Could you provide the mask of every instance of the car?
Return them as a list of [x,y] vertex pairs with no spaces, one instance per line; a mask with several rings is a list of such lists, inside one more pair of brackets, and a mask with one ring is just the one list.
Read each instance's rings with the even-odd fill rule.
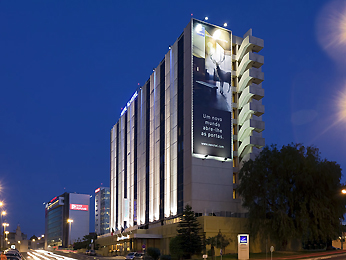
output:
[[88,255],[92,256],[96,256],[96,254],[95,250],[89,250],[89,251]]
[[127,254],[126,259],[128,260],[132,260],[136,258],[141,258],[142,256],[142,254],[140,253],[135,252],[131,252]]
[[6,255],[7,260],[20,260],[22,259],[18,257],[13,255]]
[[144,256],[144,254],[142,253],[137,253],[137,254],[134,258],[134,260],[142,260]]
[[96,254],[95,250],[86,250],[85,254],[88,255],[92,256],[96,256]]
[[20,260],[22,260],[22,255],[16,250],[6,250],[4,253],[8,259],[11,255],[12,256],[16,257]]

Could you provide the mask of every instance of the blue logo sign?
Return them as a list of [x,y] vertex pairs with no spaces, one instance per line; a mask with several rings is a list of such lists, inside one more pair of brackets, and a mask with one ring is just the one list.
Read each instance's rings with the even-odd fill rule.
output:
[[197,24],[195,29],[197,34],[204,37],[205,35],[205,26],[204,28],[201,24]]
[[247,243],[247,236],[240,236],[240,243]]

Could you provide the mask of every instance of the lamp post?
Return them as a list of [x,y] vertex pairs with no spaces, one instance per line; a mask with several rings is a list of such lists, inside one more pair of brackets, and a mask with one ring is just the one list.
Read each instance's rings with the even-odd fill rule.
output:
[[7,237],[8,233],[11,233],[7,231],[6,232],[6,227],[10,226],[9,225],[8,223],[2,223],[2,224],[4,228],[4,237],[6,235],[5,239],[4,240],[4,248],[6,246],[5,241],[7,242],[8,238]]
[[[6,212],[2,210],[4,205],[4,204],[1,200],[0,203],[1,217],[0,215],[1,219],[1,221],[0,226],[1,224],[0,228],[1,226],[2,228],[3,218],[2,216],[6,214]],[[1,228],[0,241],[0,248],[1,248],[3,244],[2,242],[2,238],[4,234],[3,233]]]
[[[3,233],[5,237],[6,230],[6,226],[7,227],[10,225],[7,223],[2,223],[3,229]],[[5,242],[4,245],[5,247]]]
[[[343,238],[344,236],[343,235],[344,231],[343,233],[343,228],[342,226],[341,235],[341,250],[343,250]],[[343,195],[346,195],[346,189],[342,189],[341,192]]]
[[71,233],[73,220],[71,219],[67,219],[67,221],[69,224],[69,243],[71,246]]

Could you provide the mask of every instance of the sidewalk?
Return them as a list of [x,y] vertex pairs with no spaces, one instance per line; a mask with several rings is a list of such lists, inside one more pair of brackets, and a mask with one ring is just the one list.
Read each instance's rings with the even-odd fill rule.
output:
[[[277,256],[273,257],[272,260],[288,260],[292,259],[297,260],[303,259],[304,260],[310,260],[327,259],[339,256],[346,256],[346,250],[336,250],[334,251],[326,251],[310,253],[305,253],[293,255],[289,255]],[[250,257],[250,260],[263,260],[266,258],[254,258]],[[268,260],[270,260],[270,254],[269,252],[267,259]]]

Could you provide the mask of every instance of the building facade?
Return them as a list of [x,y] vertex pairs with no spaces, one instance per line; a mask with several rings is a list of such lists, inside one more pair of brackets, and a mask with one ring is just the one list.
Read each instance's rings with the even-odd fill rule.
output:
[[265,59],[257,53],[263,48],[263,40],[252,36],[251,28],[243,37],[234,36],[230,30],[192,19],[175,43],[171,46],[161,62],[153,71],[146,83],[136,90],[121,113],[120,118],[111,131],[111,211],[110,228],[120,232],[129,229],[148,229],[174,222],[183,211],[184,205],[189,204],[198,216],[244,217],[246,213],[237,194],[238,172],[243,162],[256,156],[265,143],[261,133],[264,129],[262,118],[264,110],[261,100],[265,93],[260,83],[265,79],[261,67]]
[[103,235],[109,233],[110,233],[109,225],[110,211],[110,188],[108,187],[100,187],[95,190],[95,231],[97,235]]
[[45,212],[45,237],[48,247],[67,247],[75,242],[75,241],[82,240],[84,236],[89,234],[89,219],[90,195],[73,193],[63,193],[63,194],[55,197],[46,203]]

